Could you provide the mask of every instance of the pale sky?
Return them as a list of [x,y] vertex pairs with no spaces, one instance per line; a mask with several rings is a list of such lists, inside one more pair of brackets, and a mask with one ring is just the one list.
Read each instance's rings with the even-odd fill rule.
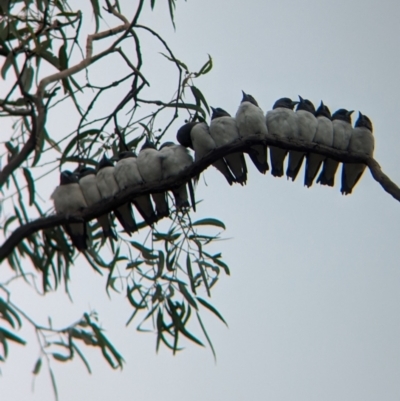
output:
[[[217,354],[216,364],[210,351],[187,341],[185,350],[174,358],[166,348],[155,354],[155,335],[136,332],[135,325],[124,327],[131,311],[123,296],[113,295],[110,300],[104,292],[106,277],[98,276],[82,262],[72,270],[73,305],[62,292],[38,300],[29,292],[16,296],[18,303],[44,322],[52,314],[54,326],[68,324],[90,308],[97,310],[110,338],[127,361],[122,371],[112,371],[97,350],[85,349],[94,374],[88,375],[82,363],[53,364],[61,401],[90,400],[184,401],[255,400],[284,401],[352,401],[399,400],[400,393],[400,205],[375,182],[367,170],[351,196],[341,196],[339,182],[333,189],[316,185],[309,189],[303,187],[304,167],[294,183],[258,173],[248,158],[249,176],[247,187],[229,186],[213,167],[207,170],[197,189],[197,199],[203,199],[194,218],[213,217],[223,220],[228,228],[222,235],[227,239],[215,245],[231,268],[231,277],[223,276],[213,291],[211,301],[228,321],[229,329],[208,313],[203,314]],[[392,180],[399,183],[400,115],[398,110],[400,87],[400,4],[389,0],[317,1],[256,1],[188,0],[177,4],[175,33],[166,15],[168,9],[158,1],[154,12],[150,14],[148,2],[144,16],[166,39],[176,54],[193,69],[199,69],[210,53],[214,62],[214,69],[198,83],[211,105],[235,113],[240,102],[242,89],[255,97],[264,111],[270,110],[276,99],[286,96],[296,99],[298,94],[318,105],[321,99],[334,111],[339,108],[353,109],[369,116],[373,123],[376,143],[375,157]],[[31,372],[38,356],[33,333],[23,331],[33,343],[29,348],[12,345],[7,363],[1,365],[0,398],[9,401],[50,401],[54,398],[45,369],[36,380],[33,393]],[[162,97],[173,93],[162,68],[154,60],[154,68],[146,70],[154,91],[164,91]],[[149,38],[149,61],[162,50]],[[165,139],[174,140],[178,124]],[[67,116],[56,116],[62,122]]]

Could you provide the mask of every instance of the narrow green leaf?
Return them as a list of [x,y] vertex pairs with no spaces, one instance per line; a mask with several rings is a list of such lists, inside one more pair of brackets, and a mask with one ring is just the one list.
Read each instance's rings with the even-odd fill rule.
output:
[[31,372],[35,375],[39,374],[42,364],[42,360],[41,358],[37,358],[39,359],[36,361],[33,371]]
[[[141,325],[149,318],[152,316],[155,311],[159,308],[159,304],[157,303],[146,315],[141,322],[137,327],[137,329],[138,331],[149,332],[149,330],[141,329]],[[136,309],[129,319],[126,324],[126,326],[128,326],[130,322],[131,322],[138,311],[138,309]]]
[[16,268],[15,261],[15,257],[13,252],[12,254],[10,254],[7,258],[8,265],[15,271],[17,270]]
[[202,321],[200,316],[198,312],[196,314],[200,325],[205,336],[207,340],[208,344],[209,344],[213,354],[215,362],[216,362],[216,354],[213,345],[209,336]]
[[200,104],[202,103],[205,107],[208,113],[210,113],[209,107],[205,98],[201,91],[196,87],[192,85],[190,88],[194,97],[195,97],[196,101]]
[[207,294],[209,297],[211,296],[210,289],[206,275],[205,271],[203,267],[203,265],[201,261],[197,261],[197,263],[199,267],[201,276],[204,284],[206,288]]
[[7,220],[4,225],[3,229],[5,234],[7,233],[7,229],[10,224],[17,219],[17,216],[15,215],[7,219]]
[[146,247],[139,243],[135,241],[130,241],[131,245],[140,251],[142,255],[145,259],[151,260],[158,259],[158,256],[154,254],[152,249]]
[[16,147],[13,146],[11,142],[9,142],[9,141],[5,143],[5,145],[7,149],[10,153],[12,156],[18,153],[19,149],[18,146]]
[[195,238],[199,236],[191,236],[190,239],[191,240],[197,245],[199,253],[199,257],[202,258],[203,250],[203,248],[201,242],[197,239]]
[[178,282],[178,286],[180,291],[185,298],[196,310],[198,309],[197,305],[195,301],[191,295],[188,291],[186,287],[187,286],[180,282]]
[[225,225],[222,221],[212,218],[204,218],[206,219],[197,220],[197,221],[192,223],[192,226],[206,225],[210,225],[214,226],[219,227],[225,230],[226,229]]
[[164,268],[165,262],[165,258],[164,253],[160,250],[159,249],[159,254],[157,266],[158,266],[157,275],[156,273],[156,278],[162,277],[161,276]]
[[56,381],[52,370],[53,369],[49,368],[50,377],[51,377],[52,386],[54,394],[56,401],[58,401],[58,393]]
[[159,347],[163,329],[163,318],[161,309],[158,309],[157,320],[156,318],[157,332],[156,351],[158,354]]
[[156,290],[153,295],[152,298],[152,302],[153,304],[158,301],[159,302],[163,301],[162,300],[162,288],[158,283],[156,286]]
[[192,292],[195,294],[196,294],[195,284],[193,274],[190,257],[189,252],[187,255],[186,265],[187,267],[187,271],[189,278]]
[[228,266],[229,265],[227,265],[218,258],[213,258],[213,261],[225,270],[225,273],[228,275],[230,275],[230,270]]
[[155,241],[159,241],[163,240],[171,243],[178,239],[182,234],[180,233],[173,234],[169,233],[167,234],[159,233],[155,233],[153,234]]
[[8,346],[7,341],[0,327],[0,343],[2,344],[4,357],[7,358],[8,354]]
[[188,331],[187,331],[185,327],[181,327],[180,330],[181,333],[186,337],[200,346],[204,347],[204,344],[192,334]]
[[29,195],[29,205],[32,206],[35,201],[35,188],[34,181],[31,174],[29,169],[25,168],[23,168],[23,173],[28,185]]
[[96,346],[98,345],[96,340],[93,336],[92,334],[86,333],[88,332],[82,330],[72,329],[71,332],[71,337],[81,340],[87,345]]
[[177,351],[181,351],[184,349],[176,346],[174,349],[174,346],[170,344],[163,334],[161,335],[161,339],[166,346],[174,352],[174,355]]
[[169,6],[170,15],[171,21],[175,30],[176,27],[175,26],[174,17],[174,13],[176,5],[175,4],[175,0],[168,0]]
[[49,143],[49,145],[55,149],[59,152],[61,153],[61,150],[57,143],[52,139],[48,136],[47,132],[45,132],[45,141]]
[[61,159],[63,160],[65,158],[75,145],[76,145],[82,140],[88,136],[96,135],[100,134],[100,130],[96,129],[92,129],[85,131],[77,135],[69,142],[64,151]]
[[144,263],[142,260],[136,260],[138,261],[131,262],[126,265],[126,269],[130,269],[135,268],[139,266]]
[[[150,288],[143,296],[140,290],[140,286],[135,285],[135,286],[131,288],[127,287],[127,296],[128,300],[135,309],[142,309],[146,307],[146,303],[145,300],[150,290]],[[141,296],[141,300],[138,302],[136,302],[132,294],[137,290]]]
[[222,316],[215,307],[214,307],[203,299],[199,297],[196,297],[196,298],[202,305],[208,309],[213,313],[227,326],[228,326],[226,322]]
[[121,249],[119,246],[118,248],[114,254],[113,260],[109,263],[109,273],[107,279],[106,286],[106,290],[108,294],[108,287],[110,287],[110,285],[112,289],[112,275],[115,267],[118,260],[119,254]]
[[59,52],[58,54],[59,58],[60,70],[64,70],[68,68],[68,58],[66,50],[66,43],[65,43],[59,48]]
[[40,55],[38,55],[38,59],[42,58],[55,67],[55,68],[60,69],[59,60],[55,55],[50,52],[46,50],[45,51],[41,51]]
[[[20,318],[19,316],[11,306],[2,299],[0,297],[0,302],[2,310],[6,311],[8,315],[12,315],[13,317],[16,321],[19,327],[21,327],[22,323]],[[11,327],[15,327],[14,323],[11,323]]]
[[99,26],[100,8],[98,0],[91,0],[91,4],[92,4],[93,11],[95,18],[96,28],[96,32],[98,32]]
[[143,138],[145,136],[141,135],[128,142],[127,145],[127,147],[130,149],[136,149],[136,148],[138,144]]
[[40,131],[38,136],[36,140],[37,141],[35,149],[35,153],[33,163],[32,161],[32,166],[35,166],[39,161],[41,156],[42,156],[44,144],[45,143],[44,139],[45,135],[44,131],[45,129],[44,127],[43,130]]
[[174,270],[174,266],[176,257],[176,252],[174,252],[169,259],[168,257],[167,260],[166,266],[168,271],[172,271]]
[[52,353],[53,358],[58,361],[63,362],[65,362],[71,359],[71,358],[68,354],[67,356],[57,353]]
[[26,343],[24,340],[17,336],[7,330],[3,328],[0,328],[0,334],[1,332],[3,336],[11,341],[18,343],[22,345],[25,345]]
[[[66,43],[65,43],[59,48],[59,52],[58,54],[59,60],[60,70],[64,70],[68,68],[68,58],[66,50]],[[72,89],[69,83],[69,79],[65,77],[62,81],[63,86],[64,90],[64,94],[68,93],[72,94]]]
[[212,59],[210,55],[208,55],[209,59],[208,60],[203,66],[200,70],[196,75],[196,76],[208,74],[207,73],[212,69],[213,65]]
[[23,71],[21,75],[21,83],[23,88],[25,92],[29,92],[33,82],[34,72],[32,66],[27,66]]
[[92,372],[90,368],[90,366],[88,362],[81,351],[80,350],[73,341],[72,345],[74,349],[77,353],[85,365],[87,369],[89,374],[93,373]]
[[5,303],[1,298],[0,301],[0,316],[3,320],[7,321],[12,328],[15,328],[15,325],[13,320],[12,317],[9,312],[7,303]]
[[181,67],[187,72],[189,72],[187,65],[179,60],[175,58],[170,57],[167,55],[161,52],[160,53],[161,55],[168,59],[168,60],[173,62],[177,64]]
[[13,64],[14,56],[13,52],[10,52],[7,56],[2,67],[1,71],[1,75],[4,81],[5,79],[6,81],[6,75],[8,70],[11,66]]

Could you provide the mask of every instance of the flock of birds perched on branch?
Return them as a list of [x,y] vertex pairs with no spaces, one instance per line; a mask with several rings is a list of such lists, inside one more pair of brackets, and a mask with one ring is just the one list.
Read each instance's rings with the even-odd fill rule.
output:
[[[115,196],[118,192],[128,187],[157,182],[179,175],[194,162],[187,148],[194,149],[194,161],[200,160],[218,148],[249,136],[259,135],[261,140],[268,134],[284,139],[297,139],[305,142],[323,145],[337,149],[361,153],[372,156],[374,148],[374,141],[372,124],[369,118],[360,112],[353,129],[351,122],[352,111],[340,109],[331,115],[329,108],[322,102],[316,111],[312,102],[299,96],[299,102],[284,97],[276,101],[272,110],[265,115],[253,97],[243,92],[243,98],[235,117],[220,108],[214,108],[209,126],[204,122],[188,122],[177,131],[178,144],[166,142],[157,150],[154,144],[147,139],[137,156],[134,152],[126,151],[111,159],[104,155],[96,169],[81,166],[74,172],[66,170],[61,173],[60,183],[51,196],[57,213],[68,215]],[[339,162],[317,153],[296,151],[269,145],[272,176],[280,177],[284,175],[284,161],[289,152],[286,176],[295,181],[305,157],[306,163],[304,185],[310,187],[322,166],[317,182],[323,185],[334,186],[334,181]],[[151,226],[162,218],[170,215],[167,193],[154,193],[150,195],[140,195],[131,200],[147,224]],[[247,184],[247,170],[244,154],[240,152],[233,152],[214,162],[213,166],[222,173],[230,185],[234,183]],[[343,163],[341,193],[350,194],[366,168],[366,164],[352,163]],[[66,224],[65,229],[71,238],[73,245],[80,251],[87,249],[86,222]],[[186,184],[172,190],[177,210],[186,211],[190,206],[187,188],[189,188],[191,203],[195,211],[195,203],[192,183],[190,179]],[[130,234],[138,230],[130,202],[115,209],[114,213],[125,231]],[[262,144],[254,144],[249,151],[249,156],[258,170],[264,174],[269,170],[268,159],[268,147]],[[108,215],[97,217],[105,238],[117,239]]]

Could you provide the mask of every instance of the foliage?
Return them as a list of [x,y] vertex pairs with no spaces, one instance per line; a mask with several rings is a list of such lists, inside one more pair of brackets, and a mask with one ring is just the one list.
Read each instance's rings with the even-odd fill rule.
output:
[[[198,71],[191,71],[187,64],[178,59],[164,39],[151,27],[141,22],[146,5],[152,10],[159,6],[158,2],[140,0],[133,15],[128,18],[119,2],[91,0],[91,10],[81,11],[65,0],[2,0],[0,4],[0,46],[2,86],[0,108],[3,126],[8,128],[9,134],[3,133],[0,176],[2,218],[0,226],[3,240],[16,228],[36,218],[52,214],[48,201],[43,199],[40,188],[44,181],[55,187],[58,182],[53,172],[67,168],[73,169],[83,164],[96,166],[99,158],[105,151],[112,156],[125,149],[135,149],[145,136],[159,143],[177,119],[184,120],[204,119],[209,111],[207,101],[195,81],[212,69],[211,56]],[[65,363],[78,355],[90,371],[90,367],[78,345],[97,346],[111,367],[122,367],[123,359],[98,326],[96,312],[85,313],[80,321],[62,329],[37,324],[13,302],[9,284],[14,280],[25,280],[26,285],[33,285],[29,275],[40,276],[42,293],[58,290],[61,284],[68,293],[71,267],[84,257],[94,271],[107,276],[106,290],[124,294],[133,309],[128,323],[141,313],[140,331],[150,327],[157,332],[157,350],[162,343],[176,353],[180,348],[180,339],[184,337],[199,345],[204,343],[187,328],[194,311],[206,340],[214,353],[210,339],[200,317],[201,310],[206,309],[224,321],[219,312],[201,296],[203,291],[208,297],[222,270],[229,275],[229,270],[219,254],[211,254],[206,246],[219,239],[223,223],[213,218],[192,222],[190,215],[173,210],[169,220],[151,229],[140,223],[141,233],[137,238],[118,232],[118,241],[110,244],[101,235],[98,223],[90,222],[91,245],[83,256],[77,254],[62,228],[56,227],[32,234],[16,247],[2,266],[2,275],[9,277],[0,284],[5,297],[0,297],[0,341],[3,348],[0,361],[5,361],[10,343],[26,344],[15,332],[24,322],[33,325],[40,337],[42,354],[32,372],[39,374],[43,357]],[[149,98],[163,91],[159,86],[150,88],[151,81],[145,76],[149,68],[145,62],[149,40],[164,49],[157,55],[166,82],[176,82],[175,91],[169,100]],[[62,124],[54,123],[66,113],[74,129],[69,133]],[[168,0],[169,17],[173,25],[176,0]],[[94,14],[94,27],[87,26],[88,12]],[[105,65],[112,70],[112,74],[98,74]]]

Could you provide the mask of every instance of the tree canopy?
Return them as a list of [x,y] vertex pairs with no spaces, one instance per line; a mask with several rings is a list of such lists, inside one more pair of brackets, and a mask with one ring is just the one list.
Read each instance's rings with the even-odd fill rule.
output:
[[[198,344],[204,345],[186,326],[192,315],[196,317],[208,343],[213,346],[199,315],[202,308],[225,320],[211,304],[197,293],[203,287],[208,295],[221,274],[230,274],[220,254],[207,253],[207,245],[218,239],[225,224],[214,218],[193,221],[190,215],[175,211],[169,222],[153,230],[145,229],[145,222],[138,225],[146,233],[137,238],[118,233],[118,241],[109,243],[100,233],[98,224],[90,224],[91,247],[81,256],[71,247],[57,217],[51,217],[52,208],[37,190],[40,180],[47,180],[53,171],[81,165],[96,166],[100,155],[106,152],[111,156],[135,147],[146,136],[158,144],[178,116],[182,119],[205,118],[209,109],[206,100],[195,84],[196,79],[212,70],[211,56],[198,71],[190,71],[184,62],[177,59],[168,45],[152,26],[142,23],[141,15],[145,0],[140,1],[131,16],[119,4],[106,1],[104,7],[96,0],[91,2],[94,19],[94,31],[87,34],[84,18],[91,18],[65,1],[18,1],[1,2],[2,18],[0,25],[1,36],[2,76],[6,84],[1,101],[1,115],[8,126],[8,138],[2,142],[4,164],[0,174],[3,197],[2,202],[3,218],[1,228],[4,239],[21,229],[26,232],[7,248],[5,240],[2,259],[10,270],[8,279],[2,283],[0,340],[3,346],[1,361],[7,360],[9,343],[26,343],[16,332],[22,324],[32,324],[40,334],[42,352],[32,372],[39,375],[43,358],[64,362],[81,356],[90,372],[90,366],[79,346],[97,346],[112,368],[122,367],[124,360],[100,327],[96,313],[84,313],[81,320],[61,329],[37,324],[14,304],[8,286],[13,280],[24,279],[27,285],[34,285],[33,277],[40,276],[41,285],[37,293],[45,293],[63,287],[68,293],[69,269],[83,259],[99,273],[107,276],[106,290],[124,293],[132,308],[132,315],[127,317],[128,324],[141,313],[140,329],[148,323],[157,333],[157,350],[162,343],[175,353],[180,349],[179,340],[182,335]],[[175,90],[163,99],[155,87],[148,91],[151,84],[143,72],[145,65],[141,40],[147,34],[164,49],[159,56],[171,64],[168,74]],[[68,132],[61,128],[58,133],[49,129],[50,120],[66,113],[73,129]],[[98,63],[107,63],[112,70],[112,80],[93,74]],[[169,2],[169,19],[174,24],[175,0]],[[29,225],[34,222],[46,222],[41,231]],[[55,187],[59,183],[49,180],[47,185]],[[150,1],[151,9],[158,6],[155,1]],[[123,266],[123,274],[116,267]]]
[[[40,278],[39,294],[54,291],[62,287],[68,292],[70,268],[84,261],[100,274],[107,276],[106,290],[124,294],[133,309],[126,322],[137,321],[139,330],[154,330],[157,334],[156,349],[163,345],[175,352],[180,351],[180,339],[184,337],[199,345],[208,344],[214,353],[211,340],[201,318],[201,313],[206,310],[225,322],[223,317],[207,298],[220,277],[230,273],[220,253],[209,252],[208,247],[220,238],[225,223],[214,217],[198,220],[193,213],[174,211],[169,220],[160,222],[153,231],[141,222],[139,235],[131,237],[118,231],[118,242],[110,242],[102,237],[99,225],[91,219],[115,208],[135,196],[173,188],[197,175],[220,157],[235,150],[246,150],[260,139],[253,138],[221,148],[175,179],[168,180],[159,185],[150,185],[122,191],[116,198],[88,209],[72,218],[89,220],[92,243],[87,251],[80,255],[74,250],[60,225],[72,220],[64,216],[54,216],[48,199],[42,197],[37,187],[42,180],[53,189],[58,182],[53,182],[54,172],[83,165],[96,166],[104,151],[113,157],[123,150],[134,148],[147,136],[159,145],[173,123],[207,119],[210,110],[206,98],[200,90],[201,77],[212,70],[212,58],[208,57],[199,69],[192,71],[186,61],[181,61],[155,28],[141,20],[143,6],[149,2],[152,9],[158,6],[156,1],[140,1],[133,12],[124,10],[118,2],[101,4],[95,0],[91,2],[94,30],[85,25],[85,14],[64,1],[1,1],[0,52],[3,60],[1,74],[7,87],[0,100],[1,116],[9,133],[2,143],[3,150],[0,183],[2,187],[2,243],[0,255],[10,275],[1,283],[0,304],[0,340],[3,346],[1,361],[6,361],[11,343],[26,344],[17,333],[21,324],[32,324],[40,334],[42,353],[33,369],[34,374],[39,374],[43,359],[65,362],[80,356],[90,372],[90,361],[86,360],[81,346],[96,346],[113,369],[123,367],[123,358],[102,329],[96,312],[84,312],[81,320],[63,328],[39,325],[14,303],[8,285],[15,280],[25,280],[27,285],[35,286],[34,276]],[[374,177],[391,195],[400,201],[400,190],[382,172],[377,162],[372,158],[321,147],[316,151],[343,161],[360,161],[368,165]],[[171,93],[160,93],[158,78],[146,76],[146,55],[153,51],[142,48],[142,38],[148,35],[163,49],[158,56],[163,67],[163,80],[171,81]],[[263,143],[299,150],[311,150],[308,144],[283,141],[269,136]],[[112,78],[96,74],[97,65],[111,69]],[[175,0],[169,0],[169,20],[174,24]],[[63,114],[60,133],[47,128],[56,123]],[[199,323],[194,331],[189,323],[194,315]]]

